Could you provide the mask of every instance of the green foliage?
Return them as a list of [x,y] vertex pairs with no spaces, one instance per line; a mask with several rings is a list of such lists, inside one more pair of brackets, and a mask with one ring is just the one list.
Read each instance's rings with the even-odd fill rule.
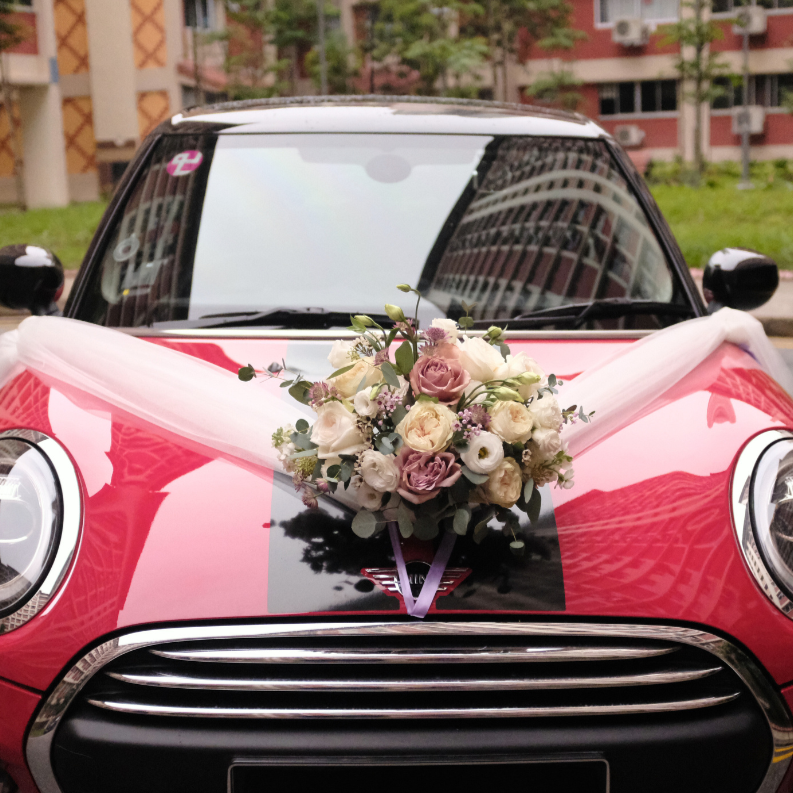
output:
[[583,95],[575,89],[583,85],[583,81],[575,77],[570,70],[563,67],[557,70],[539,75],[526,90],[526,94],[542,104],[557,106],[572,112],[576,112],[583,101]]
[[26,40],[31,33],[26,25],[14,21],[7,16],[16,9],[16,4],[10,0],[0,0],[0,52],[8,50],[16,46]]

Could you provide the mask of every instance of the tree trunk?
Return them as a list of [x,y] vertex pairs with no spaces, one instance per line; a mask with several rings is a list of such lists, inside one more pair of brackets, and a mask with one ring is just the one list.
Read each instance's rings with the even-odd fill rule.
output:
[[23,163],[21,155],[17,128],[13,110],[13,104],[10,87],[7,80],[3,53],[0,52],[0,92],[2,103],[5,109],[8,121],[10,141],[13,160],[13,169],[16,188],[17,204],[23,212],[26,208],[24,185]]
[[[700,40],[696,45],[696,52],[695,103],[694,126],[694,165],[698,178],[702,176],[704,169],[704,161],[702,149],[702,101],[704,76],[703,71],[703,57],[705,45]],[[701,27],[703,13],[702,0],[696,0],[694,9],[697,27]]]

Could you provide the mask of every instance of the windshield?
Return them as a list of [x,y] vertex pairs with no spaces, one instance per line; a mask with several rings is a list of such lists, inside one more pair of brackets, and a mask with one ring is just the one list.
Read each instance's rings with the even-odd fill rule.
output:
[[[76,314],[79,318],[111,326],[220,324],[250,315],[261,326],[306,327],[306,317],[327,314],[327,326],[344,326],[349,313],[381,314],[384,302],[398,302],[397,283],[417,284],[426,297],[423,320],[442,315],[458,318],[463,302],[476,303],[474,318],[504,320],[562,306],[612,298],[685,306],[668,262],[643,211],[602,141],[564,138],[396,134],[225,134],[197,136],[167,136],[161,139],[120,212]],[[605,319],[596,313],[588,326],[656,327],[679,318],[680,313],[625,312]]]

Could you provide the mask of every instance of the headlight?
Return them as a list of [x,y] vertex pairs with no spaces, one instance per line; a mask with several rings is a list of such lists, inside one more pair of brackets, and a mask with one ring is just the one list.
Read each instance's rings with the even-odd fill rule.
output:
[[76,547],[80,516],[79,493],[76,475],[67,455],[55,441],[42,434],[29,431],[8,431],[0,434],[0,634],[25,623],[42,609],[63,579]]
[[733,516],[740,546],[750,570],[764,592],[777,607],[793,620],[793,433],[786,431],[770,431],[753,438],[741,454],[736,467],[732,490]]

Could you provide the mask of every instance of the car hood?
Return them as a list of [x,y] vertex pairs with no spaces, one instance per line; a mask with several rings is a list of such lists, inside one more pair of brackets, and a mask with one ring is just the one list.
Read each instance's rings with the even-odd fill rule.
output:
[[[47,609],[26,625],[3,638],[0,659],[6,677],[41,691],[78,651],[113,632],[148,623],[345,615],[406,618],[387,533],[362,541],[349,528],[352,513],[343,505],[329,500],[318,510],[306,510],[285,474],[256,469],[163,432],[90,397],[24,374],[3,388],[0,405],[3,428],[27,427],[50,434],[64,445],[78,468],[84,494],[84,522],[80,545],[69,578]],[[576,484],[570,491],[544,487],[541,520],[527,529],[527,554],[520,559],[509,555],[507,540],[495,532],[479,547],[466,537],[458,540],[429,619],[465,618],[486,619],[508,614],[538,617],[696,623],[727,633],[750,646],[780,683],[793,678],[793,625],[761,594],[741,557],[730,522],[729,487],[734,460],[749,438],[771,427],[793,427],[793,402],[747,353],[725,344],[690,377],[658,398],[639,418],[588,450],[575,460]],[[328,373],[329,340],[158,338],[150,340],[234,371],[250,362],[259,369],[281,360],[313,379]],[[511,341],[513,352],[524,351],[564,380],[604,361],[631,340],[578,338]],[[419,588],[435,551],[430,543],[406,542],[403,547],[413,587]],[[274,392],[290,400],[276,382],[257,380],[244,386]]]

